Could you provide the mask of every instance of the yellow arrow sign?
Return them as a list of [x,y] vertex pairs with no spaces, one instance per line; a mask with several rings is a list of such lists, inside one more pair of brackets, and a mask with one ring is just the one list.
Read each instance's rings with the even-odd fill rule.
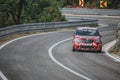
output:
[[79,6],[82,7],[84,6],[84,0],[79,0]]
[[107,6],[107,0],[100,0],[100,7],[102,8],[106,8]]

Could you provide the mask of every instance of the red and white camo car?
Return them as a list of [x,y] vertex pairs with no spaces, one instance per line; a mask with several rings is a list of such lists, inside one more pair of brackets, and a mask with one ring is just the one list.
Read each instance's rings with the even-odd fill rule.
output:
[[80,51],[78,50],[83,51],[94,51],[101,52],[102,50],[102,45],[101,36],[97,28],[85,27],[78,27],[74,35],[73,42],[73,51],[77,51],[75,50]]

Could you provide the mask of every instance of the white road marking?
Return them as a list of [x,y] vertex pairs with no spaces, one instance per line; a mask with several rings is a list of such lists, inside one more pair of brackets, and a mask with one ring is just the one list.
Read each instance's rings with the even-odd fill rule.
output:
[[[55,64],[56,63],[65,69],[78,76],[83,78],[87,80],[93,80],[89,78],[74,71],[65,66],[57,61],[52,54],[52,49],[59,44],[68,40],[73,39],[71,38],[68,39],[64,40],[59,42],[55,44],[50,48],[48,52],[49,52],[49,56],[50,56],[53,61],[54,59]],[[40,35],[52,33],[57,33],[55,32],[47,32],[49,33],[44,33],[34,34],[26,36],[25,36],[18,38],[12,40],[6,43],[1,46],[0,45],[0,50],[7,45],[17,40],[20,40],[21,39],[30,37]],[[8,80],[2,72],[0,70],[0,76],[2,79],[3,80]],[[58,30],[57,32],[59,32]],[[60,32],[61,32],[61,31],[60,30]],[[111,54],[111,56],[112,56],[112,55]],[[116,58],[116,60],[117,60],[117,59]],[[120,60],[119,61],[120,63]]]
[[116,40],[112,41],[108,43],[103,46],[103,50],[105,51],[105,55],[109,56],[111,58],[116,62],[120,62],[120,57],[117,56],[113,54],[108,52],[108,51],[116,42]]
[[60,44],[64,42],[72,39],[73,38],[68,38],[70,39],[66,39],[56,43],[49,48],[48,53],[51,59],[57,64],[66,70],[82,78],[86,80],[93,80],[89,78],[88,77],[81,74],[69,68],[68,67],[63,65],[63,64],[56,60],[52,53],[53,48]]
[[0,70],[0,77],[4,80],[8,80],[2,72]]
[[[62,32],[60,31],[55,31],[57,32],[52,32],[42,33],[29,35],[17,38],[7,42],[4,44],[0,46],[0,50],[3,48],[7,45],[13,42],[21,39],[30,37],[35,36],[47,34],[51,33]],[[3,71],[0,71],[0,76],[2,79],[3,80],[8,80],[6,76],[1,72]],[[72,31],[74,30],[70,30],[68,31]],[[64,30],[67,31],[69,30]]]

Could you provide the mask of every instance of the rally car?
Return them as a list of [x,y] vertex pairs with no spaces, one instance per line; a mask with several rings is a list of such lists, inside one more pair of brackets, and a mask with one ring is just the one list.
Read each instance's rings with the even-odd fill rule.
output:
[[101,36],[97,28],[85,27],[78,27],[74,35],[73,42],[73,51],[94,51],[101,52],[102,50],[102,45]]

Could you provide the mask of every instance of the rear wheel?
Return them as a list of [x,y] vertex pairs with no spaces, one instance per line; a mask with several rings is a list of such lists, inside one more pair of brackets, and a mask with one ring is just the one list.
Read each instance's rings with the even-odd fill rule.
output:
[[101,49],[96,52],[100,53],[102,52],[102,49]]
[[72,51],[76,51],[76,49],[74,47],[74,45]]

